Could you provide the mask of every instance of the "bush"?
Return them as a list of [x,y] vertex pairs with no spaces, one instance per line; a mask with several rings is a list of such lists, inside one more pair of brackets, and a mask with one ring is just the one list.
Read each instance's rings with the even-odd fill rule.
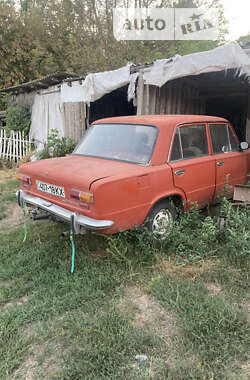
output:
[[25,136],[28,136],[30,128],[31,122],[31,114],[29,109],[30,108],[11,105],[10,104],[7,108],[6,113],[6,124],[5,129],[8,135],[10,135],[10,131],[12,130],[18,132],[18,131],[23,132],[24,132]]
[[222,211],[226,217],[226,225],[224,231],[225,250],[228,256],[234,263],[246,265],[245,264],[246,259],[250,257],[250,213],[248,207],[243,205],[240,207],[232,206],[232,204],[226,200],[224,200],[221,207]]
[[[136,257],[141,260],[149,260],[151,255],[172,256],[178,257],[183,262],[193,262],[213,256],[225,256],[233,265],[245,265],[250,253],[250,213],[246,206],[239,207],[233,206],[231,202],[224,198],[217,211],[220,217],[206,216],[194,206],[190,212],[185,212],[174,224],[165,240],[158,242],[155,241],[149,232],[136,229],[132,231],[127,231],[107,237],[108,245],[107,251],[118,260],[128,264],[131,262],[131,257]],[[219,222],[222,218],[224,221],[223,225]]]
[[75,141],[71,138],[59,137],[58,132],[58,130],[54,129],[52,129],[48,137],[48,142],[44,149],[39,152],[37,156],[38,156],[38,159],[44,159],[54,157],[62,157],[66,155],[68,153],[72,153],[76,145]]

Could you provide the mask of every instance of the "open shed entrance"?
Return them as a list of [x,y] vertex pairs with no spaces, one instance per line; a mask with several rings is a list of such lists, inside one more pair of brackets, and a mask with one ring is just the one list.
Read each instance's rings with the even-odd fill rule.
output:
[[229,70],[227,71],[216,72],[203,74],[193,77],[188,77],[187,80],[198,88],[201,97],[203,97],[205,101],[205,113],[210,116],[216,116],[228,119],[233,126],[240,141],[246,140],[246,128],[248,113],[249,112],[248,107],[249,101],[248,97],[249,85],[246,78],[242,76],[238,77],[236,70]]
[[242,96],[234,97],[226,96],[223,98],[208,98],[206,104],[206,114],[216,116],[223,117],[230,121],[233,126],[236,133],[240,141],[245,140],[246,131],[247,113],[247,107],[248,103],[247,101],[247,97]]
[[90,125],[94,121],[102,118],[109,117],[117,116],[136,115],[136,110],[134,106],[132,101],[128,102],[127,97],[128,86],[124,86],[111,92],[111,93],[105,95],[101,98],[90,104],[90,108],[89,121]]

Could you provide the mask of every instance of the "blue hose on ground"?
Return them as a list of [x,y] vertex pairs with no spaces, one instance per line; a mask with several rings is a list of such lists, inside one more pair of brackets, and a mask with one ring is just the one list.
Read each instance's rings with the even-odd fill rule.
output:
[[70,231],[70,239],[72,247],[72,260],[71,269],[71,273],[75,272],[74,271],[74,267],[75,253],[75,249],[74,238],[72,228]]
[[24,217],[24,236],[23,243],[26,241],[27,237],[27,230],[26,215],[24,205],[25,204],[22,204],[22,208]]

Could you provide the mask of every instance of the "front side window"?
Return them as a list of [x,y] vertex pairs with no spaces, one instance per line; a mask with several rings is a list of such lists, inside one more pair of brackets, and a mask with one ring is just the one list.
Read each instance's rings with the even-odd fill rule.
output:
[[193,125],[187,126],[179,127],[176,132],[173,144],[171,156],[171,161],[175,161],[185,159],[199,157],[206,155],[208,155],[208,146],[206,133],[206,129],[205,125]]
[[150,161],[153,151],[158,131],[157,127],[145,125],[125,124],[96,124],[91,126],[72,154],[122,161],[145,165]]
[[212,124],[209,126],[212,143],[213,152],[214,154],[225,153],[238,150],[238,145],[232,132],[230,128],[227,124]]

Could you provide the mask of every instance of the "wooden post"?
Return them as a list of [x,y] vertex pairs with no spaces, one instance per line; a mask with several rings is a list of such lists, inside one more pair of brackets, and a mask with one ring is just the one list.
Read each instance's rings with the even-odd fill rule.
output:
[[4,129],[3,138],[4,142],[3,143],[3,153],[2,157],[5,158],[6,156],[5,157],[6,153],[6,143],[7,139],[5,130]]
[[85,104],[85,116],[86,114],[85,118],[86,122],[85,123],[85,130],[89,128],[89,124],[90,110],[90,104]]
[[149,111],[150,99],[150,91],[148,83],[146,86],[146,105],[144,114],[147,115],[151,114],[150,113]]
[[[6,138],[7,148],[6,152],[6,156],[5,156],[7,160],[8,160],[10,153],[10,148],[11,140],[11,136],[10,134],[8,138]],[[8,144],[7,142],[8,139]],[[12,131],[11,132],[12,134]]]
[[169,115],[170,113],[171,115],[171,110],[172,96],[173,90],[172,92],[173,87],[173,83],[174,82],[170,81],[165,84],[166,88],[166,97],[165,110],[165,114]]
[[155,113],[156,115],[160,114],[160,103],[161,89],[160,87],[156,87],[156,94]]
[[156,108],[156,95],[157,87],[155,86],[150,86],[149,89],[149,114],[153,115],[157,112],[155,112]]
[[19,158],[22,159],[22,146],[21,131],[19,131],[18,134],[18,150]]
[[246,131],[246,142],[247,140],[250,144],[250,92],[248,92],[248,103],[247,116]]
[[0,158],[2,158],[3,150],[3,141],[4,137],[3,133],[4,133],[3,129],[0,129]]
[[165,113],[166,96],[167,91],[166,88],[166,84],[165,84],[161,87],[160,100],[160,113],[161,115]]
[[137,115],[142,115],[143,101],[144,81],[143,83],[143,71],[141,70],[140,69],[138,78],[137,93]]

